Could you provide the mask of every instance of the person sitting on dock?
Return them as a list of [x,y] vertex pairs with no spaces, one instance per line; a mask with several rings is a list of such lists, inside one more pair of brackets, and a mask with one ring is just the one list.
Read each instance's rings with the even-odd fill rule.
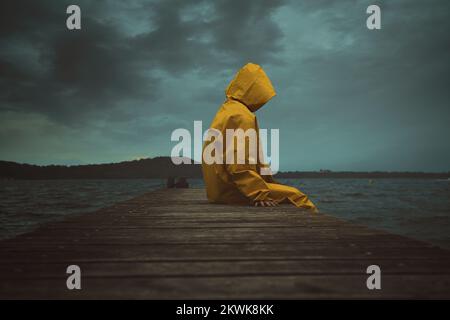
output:
[[[317,212],[317,208],[308,197],[296,188],[277,183],[271,175],[260,175],[261,168],[266,165],[261,163],[260,156],[256,162],[249,161],[249,154],[245,145],[245,163],[215,163],[209,164],[202,160],[202,168],[208,199],[214,203],[239,204],[249,204],[257,206],[274,206],[283,202],[289,202],[300,208],[308,209]],[[255,112],[276,95],[275,91],[269,79],[261,66],[249,62],[239,71],[226,89],[226,100],[219,109],[210,127],[225,136],[227,129],[237,130],[241,129],[245,131],[252,129],[258,131],[258,126]],[[206,140],[203,147],[203,151],[212,141]],[[239,148],[239,144],[230,143],[233,148]],[[258,137],[258,150],[261,152]],[[237,153],[238,149],[231,152]],[[226,155],[224,150],[223,160]]]

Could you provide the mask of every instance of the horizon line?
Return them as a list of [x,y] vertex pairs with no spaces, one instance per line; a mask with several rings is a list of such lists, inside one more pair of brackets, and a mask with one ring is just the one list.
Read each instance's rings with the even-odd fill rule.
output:
[[[275,175],[279,173],[300,172],[330,173],[344,173],[349,172],[356,173],[360,172],[361,173],[420,173],[443,174],[450,174],[450,169],[446,171],[428,171],[406,170],[402,171],[394,170],[381,170],[377,169],[367,170],[334,170],[323,168],[312,170],[301,170],[297,169],[293,170],[279,170]],[[126,160],[115,162],[84,163],[74,164],[35,164],[10,160],[0,160],[0,162],[7,162],[14,163],[20,165],[25,165],[43,167],[57,166],[66,167],[86,166],[97,165],[107,165],[123,163],[128,162],[136,162],[148,160],[152,160],[158,158],[172,158],[169,156],[156,156],[154,157],[140,158],[136,159]],[[192,159],[194,165],[201,165],[201,163],[196,162]],[[187,158],[185,157],[179,157],[182,158]]]

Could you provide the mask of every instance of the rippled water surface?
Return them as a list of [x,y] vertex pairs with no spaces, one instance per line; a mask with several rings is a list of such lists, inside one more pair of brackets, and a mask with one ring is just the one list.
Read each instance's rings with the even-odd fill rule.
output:
[[376,179],[372,180],[362,179],[308,179],[302,180],[290,179],[282,181],[297,187],[309,195],[318,206],[321,211],[338,217],[358,223],[423,240],[445,247],[450,248],[450,181],[446,180],[396,179]]
[[1,198],[0,203],[0,238],[10,237],[29,230],[47,222],[64,219],[65,216],[95,211],[100,208],[131,198],[143,193],[163,186],[163,180],[133,180],[16,180],[0,181]]
[[[428,241],[450,249],[450,180],[389,179],[282,179],[281,182],[295,186],[310,196],[319,208],[323,212],[361,224]],[[47,222],[64,219],[65,216],[86,213],[164,186],[164,180],[152,179],[148,180],[44,180],[30,181],[22,180],[0,181],[1,196],[0,201],[0,238],[7,238],[27,231]],[[202,180],[189,180],[192,186],[202,186]]]

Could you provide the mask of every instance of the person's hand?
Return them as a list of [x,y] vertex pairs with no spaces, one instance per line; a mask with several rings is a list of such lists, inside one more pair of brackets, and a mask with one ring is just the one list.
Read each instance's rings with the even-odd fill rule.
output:
[[254,206],[271,207],[279,206],[277,205],[279,204],[275,201],[271,200],[266,200],[268,201],[256,201],[254,202]]

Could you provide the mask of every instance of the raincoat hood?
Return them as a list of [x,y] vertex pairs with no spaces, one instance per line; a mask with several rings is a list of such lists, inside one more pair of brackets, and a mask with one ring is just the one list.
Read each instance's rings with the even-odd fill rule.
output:
[[276,95],[276,93],[270,80],[260,65],[249,63],[242,67],[228,86],[226,90],[226,94],[227,98],[237,100],[246,105],[252,112],[256,111]]

